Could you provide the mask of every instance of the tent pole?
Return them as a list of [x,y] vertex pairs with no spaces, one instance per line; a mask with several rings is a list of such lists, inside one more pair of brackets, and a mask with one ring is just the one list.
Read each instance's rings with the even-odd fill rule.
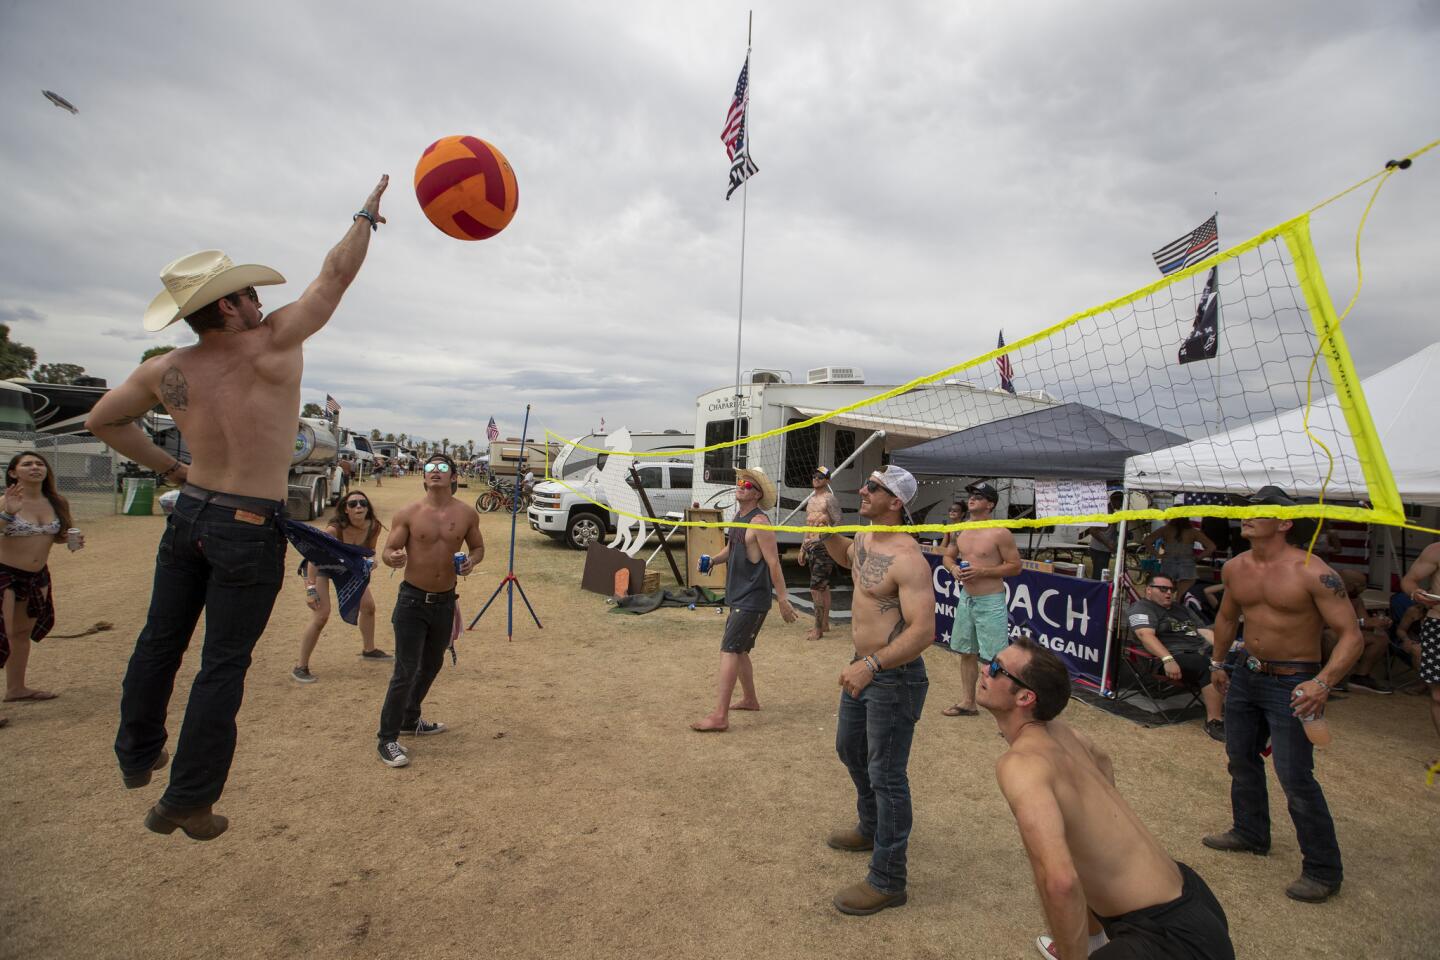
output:
[[1123,518],[1119,523],[1117,538],[1115,569],[1111,576],[1110,591],[1110,602],[1108,606],[1102,674],[1101,696],[1111,696],[1110,682],[1111,652],[1117,608],[1121,600],[1121,581],[1125,567],[1126,522]]

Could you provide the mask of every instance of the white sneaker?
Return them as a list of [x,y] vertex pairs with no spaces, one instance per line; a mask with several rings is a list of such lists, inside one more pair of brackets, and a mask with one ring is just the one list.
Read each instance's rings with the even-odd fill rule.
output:
[[316,682],[318,678],[310,672],[307,668],[296,666],[292,670],[291,676],[296,681],[303,684],[307,684]]
[[1041,935],[1036,938],[1035,942],[1035,946],[1042,956],[1055,960],[1059,960],[1059,954],[1057,949],[1055,948],[1053,939],[1047,935]]
[[409,756],[399,745],[397,741],[389,741],[378,744],[378,754],[381,762],[389,767],[396,768],[406,766],[411,762]]

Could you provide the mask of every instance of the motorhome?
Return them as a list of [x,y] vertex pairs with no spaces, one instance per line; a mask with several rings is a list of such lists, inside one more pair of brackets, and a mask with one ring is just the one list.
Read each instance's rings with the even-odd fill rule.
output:
[[[702,506],[731,508],[736,467],[761,466],[769,473],[779,492],[776,521],[803,526],[802,502],[812,493],[811,478],[817,464],[835,469],[832,485],[849,524],[857,521],[858,489],[871,472],[884,467],[891,452],[966,428],[1039,409],[1055,402],[1042,394],[1020,395],[954,381],[919,386],[893,398],[835,415],[825,421],[752,444],[695,454],[694,501]],[[808,370],[805,382],[792,382],[789,371],[752,370],[738,388],[733,383],[701,394],[697,399],[695,419],[697,446],[705,447],[798,424],[895,389],[896,385],[866,383],[862,369],[852,366],[826,366]],[[909,508],[913,524],[943,522],[950,503],[971,477],[919,478],[919,489]],[[779,533],[781,543],[799,542],[799,534]]]

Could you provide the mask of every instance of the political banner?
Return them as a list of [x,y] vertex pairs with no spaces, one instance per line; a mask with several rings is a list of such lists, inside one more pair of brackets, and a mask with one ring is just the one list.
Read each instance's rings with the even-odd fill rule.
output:
[[[1073,680],[1098,688],[1102,685],[1107,610],[1110,599],[1110,583],[1022,569],[1019,575],[1005,579],[1010,636],[1024,635],[1055,653],[1066,663]],[[936,631],[934,642],[949,648],[957,601],[962,589],[941,563],[941,556],[928,553],[927,558],[932,567],[932,585],[935,597]]]

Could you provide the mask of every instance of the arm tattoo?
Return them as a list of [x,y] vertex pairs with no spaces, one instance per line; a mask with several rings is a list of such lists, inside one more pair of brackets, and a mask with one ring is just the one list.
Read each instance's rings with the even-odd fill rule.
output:
[[132,424],[144,420],[145,414],[138,414],[140,415],[124,416],[106,423],[105,426],[110,427],[120,427]]
[[866,550],[861,546],[857,546],[858,573],[861,584],[867,591],[873,591],[881,585],[894,559],[894,555],[876,554]]
[[907,625],[903,617],[900,617],[897,621],[886,640],[884,645],[888,645],[892,642],[906,629]]
[[1343,597],[1347,596],[1343,582],[1338,575],[1331,573],[1321,574],[1319,578],[1322,585],[1330,590],[1338,597]]
[[182,371],[175,367],[171,367],[163,376],[161,382],[161,398],[166,408],[172,411],[184,411],[188,409],[188,383]]

